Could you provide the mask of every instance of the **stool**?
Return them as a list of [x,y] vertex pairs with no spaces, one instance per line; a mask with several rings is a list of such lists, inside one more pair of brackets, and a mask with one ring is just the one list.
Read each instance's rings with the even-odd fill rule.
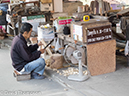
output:
[[31,79],[31,73],[29,72],[20,72],[16,70],[14,70],[13,74],[15,78],[16,76],[16,80],[19,81],[27,80]]

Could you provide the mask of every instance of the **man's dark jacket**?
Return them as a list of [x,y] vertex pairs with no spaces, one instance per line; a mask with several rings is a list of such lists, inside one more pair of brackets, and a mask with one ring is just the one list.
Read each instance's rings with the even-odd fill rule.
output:
[[27,46],[27,43],[25,39],[22,35],[23,34],[20,34],[14,38],[12,43],[11,50],[11,54],[12,64],[15,69],[19,71],[21,71],[26,64],[30,62],[39,58],[41,54],[41,52],[36,50],[38,49],[38,46],[39,48],[38,44]]

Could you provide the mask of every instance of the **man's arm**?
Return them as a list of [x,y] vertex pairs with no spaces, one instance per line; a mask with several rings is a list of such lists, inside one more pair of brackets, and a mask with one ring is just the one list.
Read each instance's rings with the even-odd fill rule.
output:
[[[29,62],[35,60],[39,58],[41,54],[41,51],[36,51],[32,53],[32,51],[31,53],[29,49],[28,51],[28,47],[21,44],[18,44],[18,52],[21,57],[26,61]],[[29,48],[34,48],[32,47],[31,47]],[[33,46],[33,45],[32,44],[32,46]],[[36,46],[36,45],[35,44],[35,46]]]
[[40,43],[33,45],[31,45],[27,48],[32,52],[33,52],[37,50],[39,46],[43,45],[42,42],[38,42]]
[[35,45],[31,45],[28,47],[28,51],[29,50],[32,52],[36,51],[38,48],[39,47],[38,44],[33,44]]

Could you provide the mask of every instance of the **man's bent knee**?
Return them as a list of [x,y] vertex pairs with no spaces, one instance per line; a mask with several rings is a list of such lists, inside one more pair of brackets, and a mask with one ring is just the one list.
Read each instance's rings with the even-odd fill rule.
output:
[[45,60],[42,58],[40,58],[40,60],[41,64],[46,65]]

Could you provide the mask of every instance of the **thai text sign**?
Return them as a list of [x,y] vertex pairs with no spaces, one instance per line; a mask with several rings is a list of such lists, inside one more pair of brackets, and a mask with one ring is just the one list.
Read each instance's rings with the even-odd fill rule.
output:
[[102,26],[94,28],[91,28],[87,29],[87,42],[88,44],[100,42],[112,39],[112,34],[111,25],[105,25],[107,26]]

